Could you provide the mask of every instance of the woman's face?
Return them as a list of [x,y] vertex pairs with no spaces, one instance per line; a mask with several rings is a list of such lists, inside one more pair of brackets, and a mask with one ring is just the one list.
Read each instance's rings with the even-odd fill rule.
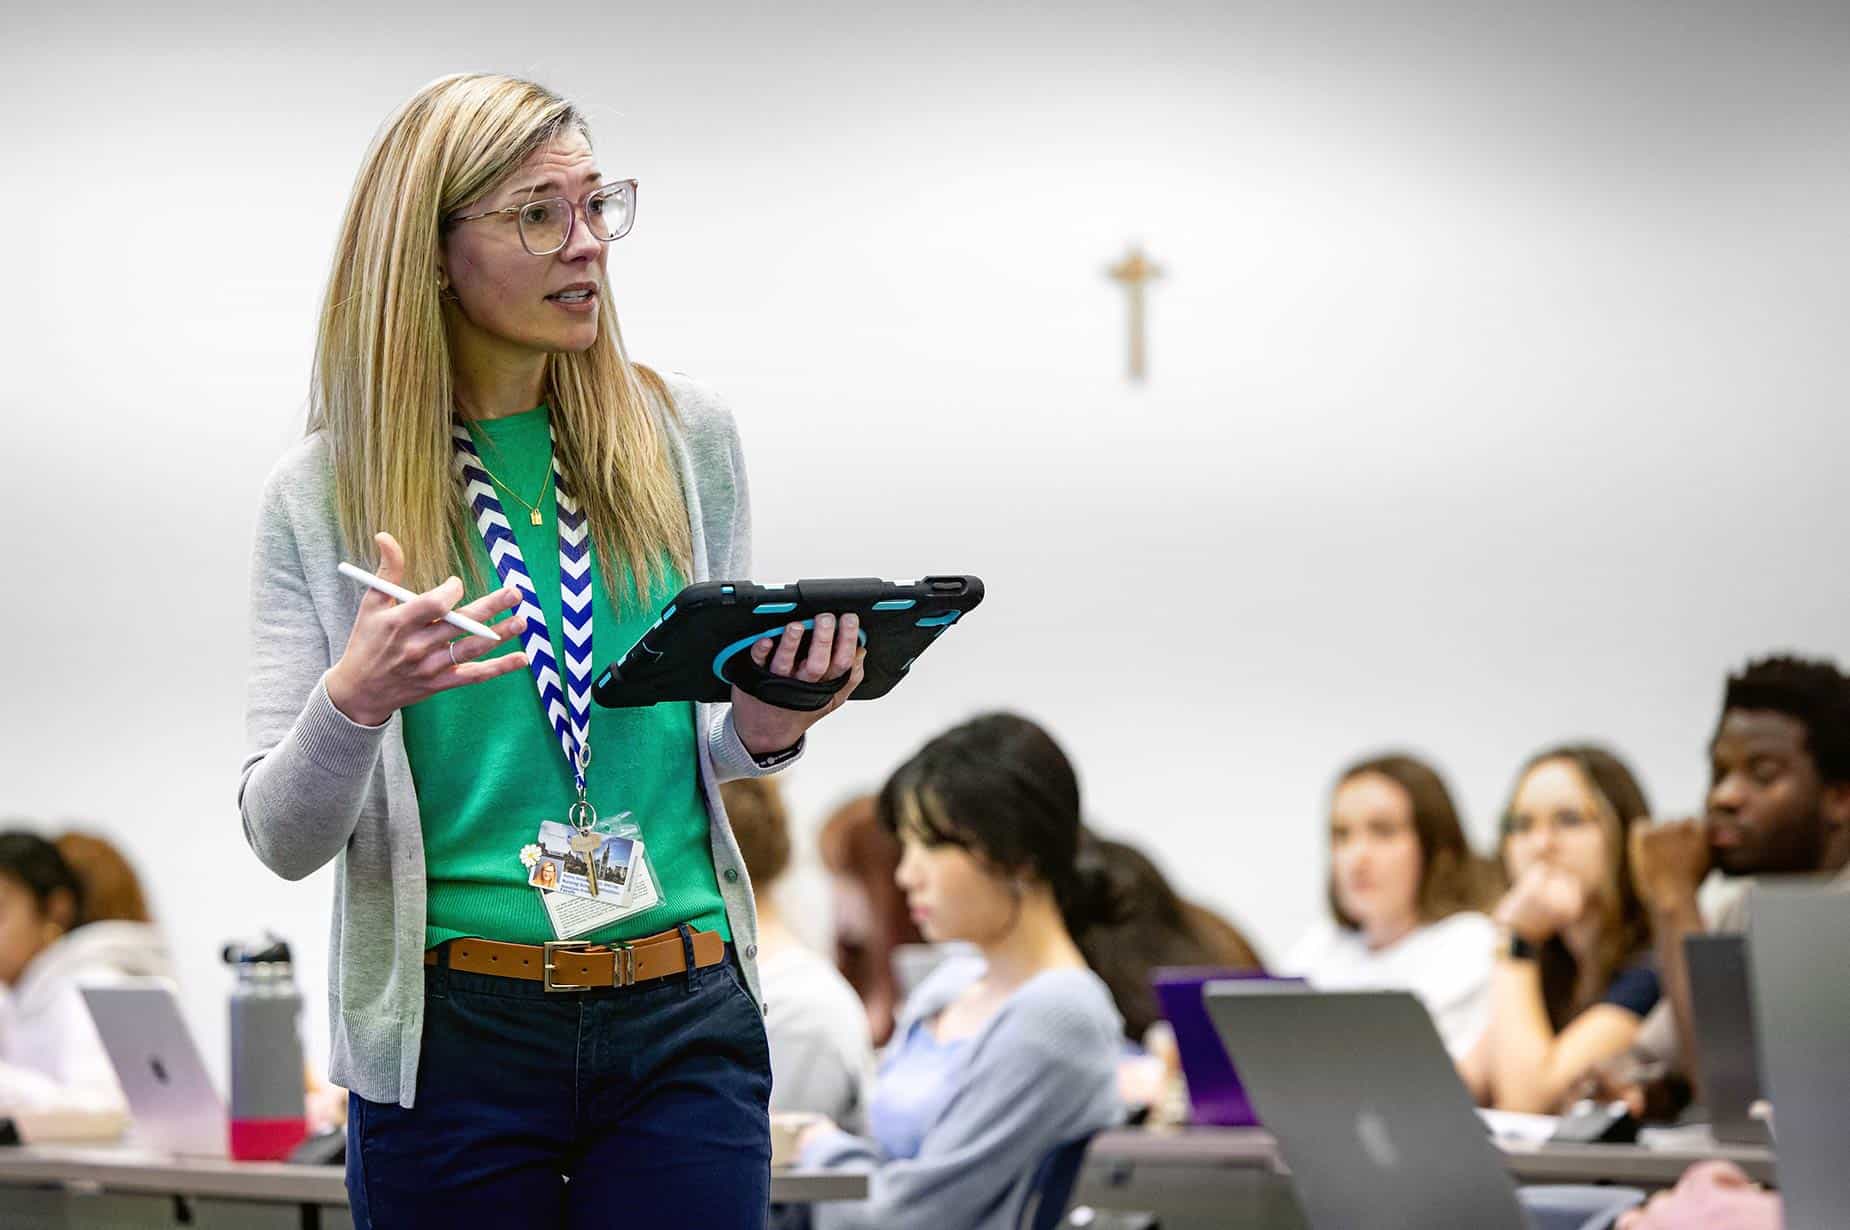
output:
[[16,985],[22,974],[36,956],[62,933],[63,928],[49,918],[29,889],[11,875],[0,875],[0,982],[10,986]]
[[1596,900],[1610,898],[1616,851],[1602,815],[1602,806],[1579,767],[1567,760],[1548,760],[1532,768],[1518,784],[1512,806],[1504,848],[1507,875],[1513,883],[1533,865],[1544,865],[1573,876],[1584,890],[1590,909]]
[[924,937],[931,942],[961,941],[981,944],[1001,936],[1014,924],[1020,900],[1010,885],[968,850],[949,844],[930,845],[910,831],[901,831],[901,859],[894,878],[906,898],[910,915]]
[[1399,932],[1417,922],[1423,858],[1414,824],[1412,800],[1405,788],[1384,774],[1362,773],[1341,782],[1333,796],[1330,834],[1333,884],[1338,905],[1366,933]]
[[[599,312],[604,310],[606,246],[591,233],[580,208],[585,195],[602,181],[594,155],[583,134],[571,129],[527,160],[520,169],[485,194],[455,211],[455,216],[474,214],[550,197],[565,197],[577,212],[568,242],[559,251],[539,257],[524,249],[515,215],[499,215],[472,220],[446,229],[441,260],[455,300],[448,315],[459,346],[468,351],[509,356],[584,351],[597,337]],[[589,290],[578,302],[558,296]]]

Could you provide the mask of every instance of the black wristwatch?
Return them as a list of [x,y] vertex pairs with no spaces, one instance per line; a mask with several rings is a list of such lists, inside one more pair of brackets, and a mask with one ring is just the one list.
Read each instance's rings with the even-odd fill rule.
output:
[[805,735],[788,748],[761,756],[753,755],[753,760],[758,768],[767,770],[779,767],[797,758],[804,748]]

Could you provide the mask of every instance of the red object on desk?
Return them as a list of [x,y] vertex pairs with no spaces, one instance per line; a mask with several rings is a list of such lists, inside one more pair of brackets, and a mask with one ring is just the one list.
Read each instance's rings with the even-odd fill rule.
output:
[[273,1161],[285,1159],[308,1135],[306,1117],[274,1119],[233,1119],[230,1124],[229,1151],[232,1159],[242,1161]]

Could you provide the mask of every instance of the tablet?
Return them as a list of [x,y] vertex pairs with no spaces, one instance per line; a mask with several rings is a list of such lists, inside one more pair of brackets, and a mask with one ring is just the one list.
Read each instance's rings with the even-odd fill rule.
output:
[[850,699],[871,700],[887,695],[907,674],[927,648],[983,600],[984,586],[977,577],[948,575],[898,583],[871,578],[818,579],[765,587],[746,581],[704,582],[684,588],[641,639],[593,681],[593,697],[605,707],[641,707],[667,701],[729,701],[733,686],[781,707],[810,711],[822,707],[845,682],[845,678],[810,683],[771,675],[751,662],[750,649],[760,639],[778,637],[789,623],[802,623],[806,629],[798,659],[807,650],[817,614],[858,614],[866,655],[864,680]]

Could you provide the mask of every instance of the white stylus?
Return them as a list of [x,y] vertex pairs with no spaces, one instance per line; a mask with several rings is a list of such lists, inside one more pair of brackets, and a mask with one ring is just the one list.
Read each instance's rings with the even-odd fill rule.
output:
[[[404,603],[415,599],[418,595],[343,560],[338,566],[338,572]],[[500,643],[502,638],[486,625],[450,610],[441,617],[444,621],[469,634]]]

